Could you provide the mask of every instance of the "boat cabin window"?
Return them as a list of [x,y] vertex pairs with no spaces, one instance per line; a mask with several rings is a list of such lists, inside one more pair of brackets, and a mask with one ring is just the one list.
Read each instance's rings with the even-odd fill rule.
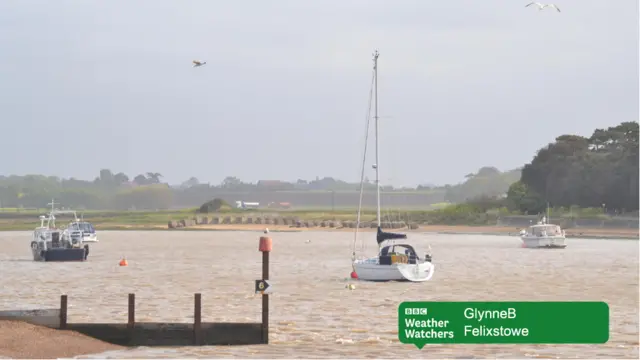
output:
[[541,226],[534,226],[532,230],[533,235],[538,236],[544,236],[542,235],[551,236],[560,235],[561,233],[560,227],[556,225],[545,225]]
[[399,254],[409,256],[415,256],[417,255],[414,249],[410,247],[399,245],[390,245],[392,246],[387,246],[383,247],[380,251],[380,255],[383,256],[387,256],[393,254]]
[[72,230],[80,230],[87,233],[91,233],[95,232],[95,230],[91,223],[84,222],[80,222],[78,223],[73,223],[68,227]]

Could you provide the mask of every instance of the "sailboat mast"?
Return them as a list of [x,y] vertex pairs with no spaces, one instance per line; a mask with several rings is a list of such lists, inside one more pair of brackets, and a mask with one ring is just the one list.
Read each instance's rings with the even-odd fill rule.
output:
[[375,174],[376,190],[377,212],[377,223],[378,229],[381,225],[381,216],[380,193],[379,170],[379,149],[378,126],[379,121],[378,110],[378,81],[377,64],[379,53],[377,50],[374,53],[374,108],[375,130]]

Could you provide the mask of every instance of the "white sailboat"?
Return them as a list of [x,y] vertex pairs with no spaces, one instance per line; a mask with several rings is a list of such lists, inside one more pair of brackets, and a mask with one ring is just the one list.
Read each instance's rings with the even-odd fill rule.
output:
[[432,257],[430,253],[425,254],[424,258],[420,258],[413,246],[405,243],[396,244],[394,240],[407,239],[407,234],[386,232],[382,230],[381,218],[379,168],[378,113],[378,60],[379,54],[376,50],[373,55],[374,66],[373,71],[373,87],[375,132],[375,163],[372,167],[375,171],[375,175],[377,206],[377,233],[376,238],[379,249],[377,256],[371,257],[356,258],[356,246],[358,231],[360,227],[360,219],[364,186],[364,172],[366,161],[366,152],[369,129],[370,109],[367,118],[365,141],[365,147],[362,166],[360,196],[357,218],[357,223],[355,229],[352,262],[353,271],[352,278],[368,281],[402,281],[423,282],[431,279],[435,268],[431,261]]

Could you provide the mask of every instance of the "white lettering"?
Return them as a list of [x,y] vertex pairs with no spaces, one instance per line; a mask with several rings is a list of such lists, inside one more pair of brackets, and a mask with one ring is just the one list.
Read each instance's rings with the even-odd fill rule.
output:
[[485,319],[512,319],[516,318],[516,310],[513,308],[508,308],[508,310],[482,310],[475,308],[466,308],[464,311],[464,317],[468,319],[476,319],[480,322]]
[[473,319],[474,317],[474,313],[472,308],[467,308],[464,310],[464,314],[465,318],[469,319]]
[[428,330],[423,330],[405,329],[405,335],[407,339],[442,339],[446,338],[453,339],[454,337],[453,331],[437,331],[432,329]]
[[464,329],[464,336],[469,336],[469,332],[472,337],[525,337],[529,336],[529,332],[528,328],[506,328],[502,326],[498,328],[490,328],[481,324],[479,327],[473,327],[467,324]]
[[405,308],[405,315],[427,315],[428,313],[428,309],[426,308]]
[[432,318],[427,320],[409,319],[405,318],[405,326],[408,327],[429,328],[436,327],[443,328],[448,326],[449,320],[437,320]]

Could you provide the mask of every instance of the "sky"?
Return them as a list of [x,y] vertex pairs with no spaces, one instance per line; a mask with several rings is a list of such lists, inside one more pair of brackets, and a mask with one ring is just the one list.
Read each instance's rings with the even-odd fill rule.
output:
[[[531,161],[537,151],[564,133],[591,136],[592,130],[638,120],[638,0],[556,0],[561,12],[524,7],[529,1],[501,0],[314,0],[135,0],[0,0],[0,174],[43,174],[92,180],[103,167],[133,176],[144,172],[160,172],[169,183],[180,183],[192,176],[215,185],[228,175],[247,181],[266,179],[294,180],[329,176],[349,181],[359,181],[372,70],[372,52],[379,49],[380,180],[398,186],[457,183],[484,165],[509,170]],[[366,175],[373,180],[373,135],[370,136]],[[192,68],[193,59],[207,61],[205,66]]]

